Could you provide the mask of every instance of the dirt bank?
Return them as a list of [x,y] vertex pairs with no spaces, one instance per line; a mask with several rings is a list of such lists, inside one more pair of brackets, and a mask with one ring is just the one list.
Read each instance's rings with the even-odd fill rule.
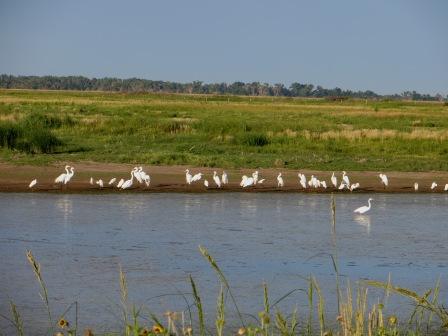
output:
[[[259,169],[260,177],[267,179],[263,184],[244,189],[239,186],[242,174],[250,175],[254,170],[250,169],[227,170],[229,177],[229,184],[220,189],[215,188],[212,177],[214,169],[221,173],[223,169],[211,168],[198,168],[182,166],[143,166],[144,170],[151,175],[151,184],[149,188],[134,182],[134,187],[125,192],[222,192],[229,191],[264,192],[350,192],[346,190],[340,191],[331,187],[324,189],[303,189],[298,185],[297,170],[273,169]],[[67,193],[88,192],[124,192],[115,187],[106,185],[112,177],[130,179],[130,172],[134,165],[124,164],[84,163],[66,163],[75,166],[75,175],[68,185],[62,187],[54,183],[54,178],[63,172],[64,165],[39,167],[35,166],[14,165],[7,163],[0,163],[0,192],[63,192]],[[448,172],[386,172],[389,179],[389,188],[384,188],[381,184],[377,172],[347,172],[352,183],[359,182],[361,187],[353,192],[384,192],[399,193],[414,192],[414,181],[419,183],[419,192],[444,192],[443,188],[448,181]],[[185,168],[189,168],[192,173],[203,172],[204,176],[202,180],[192,185],[187,186],[185,182]],[[330,185],[330,177],[332,172],[324,172],[305,170],[300,170],[309,178],[313,173],[318,179],[326,181]],[[277,188],[276,176],[281,170],[285,183],[284,188]],[[101,189],[96,185],[89,184],[90,178],[103,179],[105,186]],[[38,183],[31,191],[28,187],[30,181],[36,178]],[[433,181],[438,182],[438,187],[434,190],[429,190]],[[211,187],[207,189],[203,183],[204,178],[208,180]],[[339,181],[341,177],[341,172],[335,172]]]

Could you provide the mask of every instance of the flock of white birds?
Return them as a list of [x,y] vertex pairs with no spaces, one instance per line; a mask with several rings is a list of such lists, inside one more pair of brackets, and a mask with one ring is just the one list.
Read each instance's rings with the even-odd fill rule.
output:
[[[122,190],[131,188],[134,183],[134,179],[140,184],[144,184],[149,188],[151,181],[150,175],[145,172],[142,167],[134,167],[130,173],[130,179],[120,179],[117,183],[117,178],[113,178],[109,180],[108,185]],[[330,179],[332,186],[339,190],[347,190],[352,191],[360,187],[360,182],[351,183],[349,177],[344,170],[339,183],[334,171]],[[309,181],[303,173],[298,173],[298,183],[303,189],[312,188],[316,189],[320,188],[327,189],[328,187],[326,180],[320,180],[312,174]],[[260,177],[259,171],[254,171],[251,176],[243,175],[240,184],[241,188],[246,188],[257,185],[263,184],[267,179]],[[56,177],[54,181],[56,184],[67,185],[74,175],[75,168],[66,164],[65,172]],[[221,176],[214,170],[212,178],[213,182],[218,189],[229,183],[228,175],[224,170]],[[186,183],[189,185],[200,181],[204,175],[200,172],[195,174],[191,174],[189,169],[185,169],[185,175]],[[374,199],[368,198],[368,206],[363,206],[354,210],[354,213],[363,214],[370,210],[371,206],[371,201]],[[381,173],[378,176],[384,188],[388,188],[389,182],[387,175]],[[104,187],[104,181],[101,179],[95,180],[91,176],[90,181],[91,186],[97,184],[100,189]],[[285,184],[281,172],[277,176],[277,187],[282,188]],[[30,190],[37,185],[37,179],[33,179],[29,185]],[[437,182],[432,182],[430,189],[435,190],[438,186]],[[203,183],[206,188],[210,187],[209,181],[204,178]],[[419,185],[416,181],[414,184],[414,190],[418,191]],[[444,191],[448,191],[448,182],[444,187]]]

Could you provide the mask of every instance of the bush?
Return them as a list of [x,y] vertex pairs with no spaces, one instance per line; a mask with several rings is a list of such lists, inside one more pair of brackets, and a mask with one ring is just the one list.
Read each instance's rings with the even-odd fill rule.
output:
[[0,146],[12,149],[16,146],[18,140],[21,134],[21,132],[20,128],[16,125],[12,123],[8,122],[2,122],[4,123],[0,123]]
[[254,146],[261,147],[269,144],[270,142],[267,136],[263,134],[246,134],[243,139],[243,143],[250,146]]

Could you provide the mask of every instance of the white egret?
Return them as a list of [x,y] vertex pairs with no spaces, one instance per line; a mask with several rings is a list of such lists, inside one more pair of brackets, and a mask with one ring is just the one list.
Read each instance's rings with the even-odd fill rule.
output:
[[31,181],[29,185],[29,188],[32,189],[37,183],[37,179],[35,179]]
[[431,187],[430,186],[431,190],[433,190],[439,185],[435,182],[432,182]]
[[141,174],[143,170],[142,171],[142,167],[136,167],[135,166],[134,171],[135,169],[134,176],[140,184],[143,183],[143,179]]
[[254,183],[253,177],[248,177],[245,175],[243,175],[242,180],[240,184],[243,188],[253,185]]
[[131,179],[129,179],[123,182],[122,186],[121,184],[121,189],[126,189],[130,188],[133,184],[133,179],[135,176],[134,177],[135,171],[136,170],[132,170],[131,173]]
[[284,181],[282,177],[282,173],[280,172],[277,177],[278,187],[283,187],[284,185]]
[[303,189],[306,189],[306,176],[304,174],[298,173],[299,178],[299,182]]
[[388,185],[388,177],[384,174],[380,173],[379,176],[380,179],[382,184],[384,185],[384,187],[385,189]]
[[342,179],[345,183],[348,188],[350,186],[350,182],[348,176],[344,170],[343,173]]
[[187,184],[191,184],[192,180],[192,175],[190,174],[189,169],[187,169],[185,170],[186,174],[186,182]]
[[358,208],[354,210],[354,214],[355,213],[363,214],[370,210],[371,206],[371,201],[373,201],[372,197],[371,199],[370,197],[368,200],[368,206],[363,206]]
[[100,188],[103,188],[104,184],[102,179],[98,179],[100,180],[96,181],[96,184],[98,184]]
[[108,183],[108,185],[112,185],[114,182],[115,184],[116,178],[112,178]]
[[223,171],[221,179],[223,185],[228,184],[228,176],[226,172],[224,171]]
[[448,191],[448,182],[446,185],[445,183],[444,190],[444,191]]
[[58,176],[54,181],[56,182],[54,183],[63,183],[65,179],[66,175],[70,174],[69,173],[69,170],[67,170],[71,167],[67,165],[66,164],[65,169],[66,173],[63,173]]
[[[342,181],[338,188],[338,190],[343,190],[346,186],[347,185],[343,182],[345,181]],[[348,189],[348,186],[347,187]]]
[[359,188],[360,184],[361,183],[355,183],[351,185],[349,189],[350,189],[351,192],[356,189]]
[[124,182],[124,181],[123,177],[122,180],[121,178],[117,185],[117,188],[121,188]]
[[204,185],[207,189],[209,187],[209,183],[208,180],[204,179]]
[[72,167],[71,166],[70,171],[67,175],[66,173],[63,183],[66,184],[70,181],[74,174],[74,167]]
[[419,185],[416,181],[414,184],[414,190],[417,191],[418,191],[419,187]]
[[94,184],[94,180],[93,177],[90,177],[90,182],[89,180],[90,185],[93,185]]
[[337,186],[337,178],[334,173],[333,171],[331,178],[331,181],[334,187],[336,188]]
[[321,184],[324,189],[327,189],[327,186],[326,181],[322,181]]
[[221,188],[221,181],[215,170],[213,174],[213,179],[218,188]]
[[257,171],[255,171],[252,175],[252,177],[254,181],[254,185],[256,185],[258,181],[259,172]]
[[265,181],[264,177],[263,179],[259,180],[258,183],[259,184],[263,184]]
[[203,174],[202,173],[198,173],[196,174],[192,177],[191,182],[199,181],[202,177]]

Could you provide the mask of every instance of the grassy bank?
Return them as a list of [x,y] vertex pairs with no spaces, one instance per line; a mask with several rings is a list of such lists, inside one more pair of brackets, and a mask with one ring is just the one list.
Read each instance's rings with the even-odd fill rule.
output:
[[[327,170],[380,170],[413,171],[448,170],[448,107],[442,103],[390,101],[297,99],[287,98],[150,94],[137,94],[0,90],[0,159],[8,162],[44,165],[62,161],[87,161],[146,164],[151,165],[187,165],[232,168],[283,168]],[[6,135],[11,128],[17,130],[15,143],[9,143]]]

